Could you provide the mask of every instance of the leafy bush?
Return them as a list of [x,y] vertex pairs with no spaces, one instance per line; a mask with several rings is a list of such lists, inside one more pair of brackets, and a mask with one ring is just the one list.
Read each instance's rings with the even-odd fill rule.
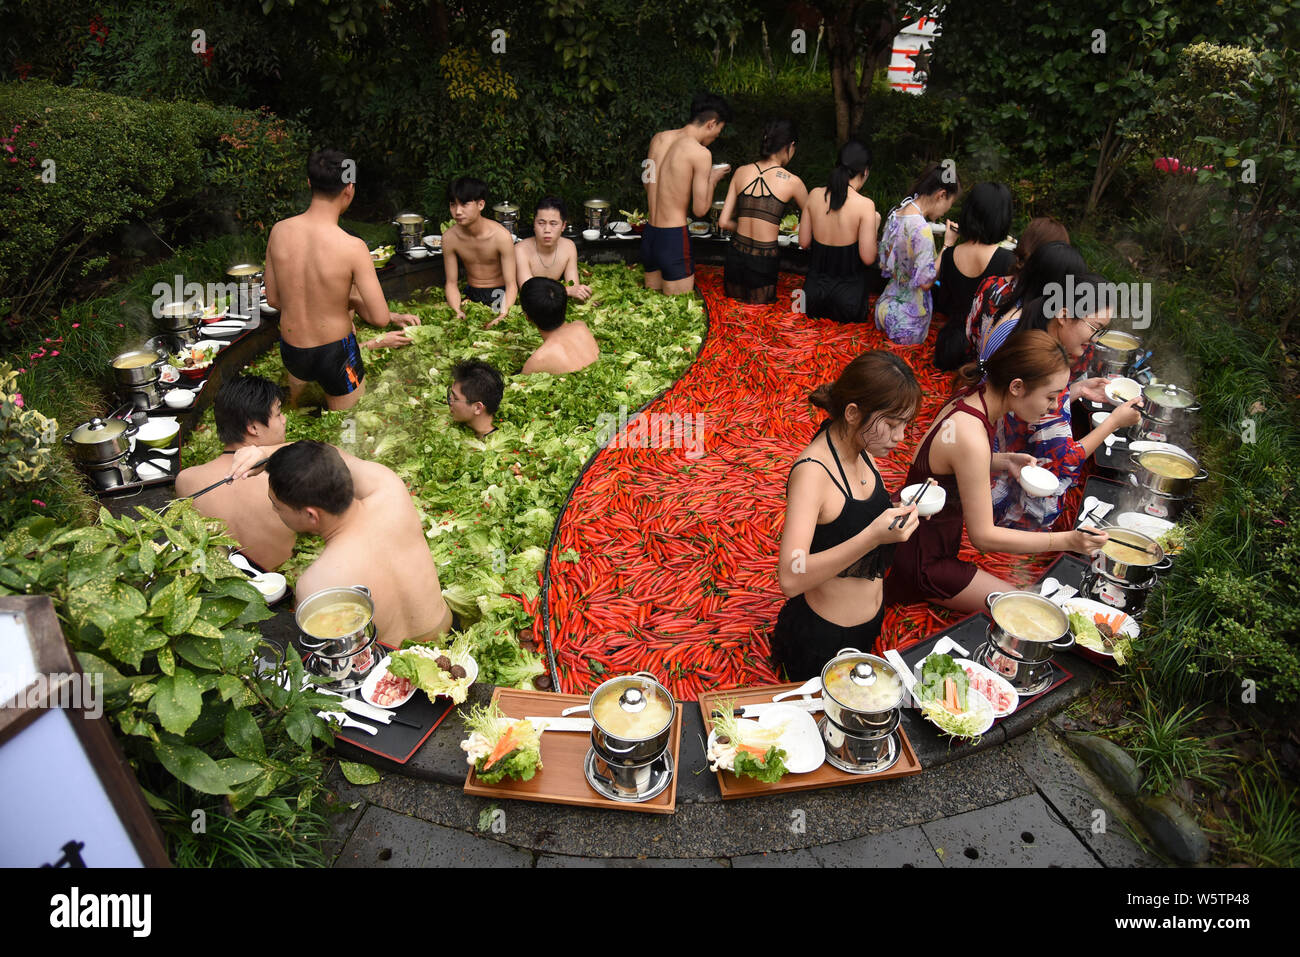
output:
[[0,313],[34,316],[71,281],[104,266],[113,240],[124,228],[144,220],[147,230],[165,230],[173,238],[215,227],[223,231],[268,223],[293,209],[303,190],[301,173],[306,151],[297,128],[267,115],[186,103],[150,103],[89,91],[56,87],[43,82],[0,84],[0,114],[7,117],[4,135],[13,140],[10,161],[0,163]]
[[[255,625],[271,616],[262,597],[224,557],[232,539],[209,530],[188,501],[175,506],[164,516],[140,507],[138,519],[116,518],[102,510],[98,526],[68,529],[45,517],[25,520],[0,541],[0,594],[48,594],[85,672],[102,676],[106,718],[113,724],[152,806],[163,810],[169,804],[160,791],[186,812],[210,800],[203,795],[222,796],[235,812],[258,811],[274,820],[292,799],[300,809],[320,805],[324,795],[323,766],[312,740],[332,742],[332,732],[314,712],[331,699],[281,686],[278,673],[258,674],[258,651],[265,645]],[[283,670],[289,687],[300,689],[304,671],[297,655],[287,654]],[[203,842],[186,828],[168,832],[174,840]]]

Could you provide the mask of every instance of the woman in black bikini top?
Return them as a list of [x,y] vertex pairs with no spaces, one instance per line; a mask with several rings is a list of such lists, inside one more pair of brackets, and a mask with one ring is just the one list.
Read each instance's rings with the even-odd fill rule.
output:
[[[896,508],[869,454],[883,455],[898,444],[920,405],[921,390],[907,365],[893,353],[877,350],[855,358],[833,385],[822,386],[809,397],[814,405],[827,411],[830,417],[791,468],[778,574],[782,592],[790,599],[782,609],[772,639],[773,656],[792,681],[813,676],[841,647],[873,648],[884,612],[882,581],[895,544],[906,540],[917,528],[916,508]],[[898,518],[904,519],[899,528],[888,527]]]

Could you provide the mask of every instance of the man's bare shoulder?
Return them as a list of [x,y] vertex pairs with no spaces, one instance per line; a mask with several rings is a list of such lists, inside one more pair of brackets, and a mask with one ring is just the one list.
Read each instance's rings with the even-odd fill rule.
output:
[[202,487],[215,481],[225,473],[226,469],[222,468],[230,461],[229,456],[221,456],[208,462],[183,469],[177,476],[175,483],[175,490],[178,497],[188,496]]

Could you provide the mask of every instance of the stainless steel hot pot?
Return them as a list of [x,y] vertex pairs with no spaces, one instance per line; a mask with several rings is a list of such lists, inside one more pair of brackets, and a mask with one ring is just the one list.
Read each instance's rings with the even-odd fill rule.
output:
[[[905,691],[903,680],[887,661],[854,648],[843,648],[822,668],[821,677],[825,716],[821,723],[821,732],[828,762],[845,772],[865,774],[883,771],[895,762],[899,753],[895,734],[901,719],[901,707]],[[865,709],[849,700],[857,690],[869,690],[880,681],[890,681],[897,691],[881,698],[873,708]]]
[[122,459],[130,452],[130,437],[136,433],[136,427],[118,418],[103,419],[95,418],[64,435],[63,441],[70,449],[75,463],[82,466],[104,466]]
[[1154,539],[1131,529],[1114,526],[1106,526],[1101,529],[1106,532],[1111,542],[1150,552],[1140,557],[1134,556],[1127,559],[1117,558],[1106,553],[1105,546],[1097,553],[1093,563],[1094,570],[1112,580],[1130,586],[1147,586],[1155,581],[1158,572],[1166,571],[1172,565],[1172,561]]
[[[988,641],[999,652],[1019,662],[1037,664],[1051,661],[1054,652],[1070,649],[1075,642],[1066,613],[1051,601],[1034,592],[1022,591],[992,592],[986,600],[992,622],[988,627]],[[1017,633],[1014,626],[1006,622],[1006,611],[1012,601],[1028,603],[1041,609],[1051,622],[1052,637],[1045,639],[1029,637]]]
[[[369,589],[361,585],[326,588],[316,592],[300,601],[294,615],[296,625],[300,633],[300,644],[312,652],[308,669],[323,677],[341,680],[354,672],[365,674],[377,660],[371,649],[377,637],[373,621],[374,605]],[[364,623],[349,633],[336,637],[318,637],[305,630],[304,622],[320,609],[344,599],[361,607],[365,613]]]
[[1141,347],[1141,340],[1136,336],[1116,330],[1107,330],[1098,340],[1093,342],[1093,354],[1088,366],[1091,374],[1100,376],[1113,375],[1127,376]]
[[[1130,452],[1131,472],[1136,483],[1142,487],[1166,496],[1184,498],[1191,494],[1193,484],[1205,480],[1209,474],[1192,455],[1160,449],[1150,449],[1145,452]],[[1188,477],[1170,475],[1164,466],[1175,464],[1193,473]]]
[[[648,671],[608,679],[591,693],[589,708],[593,724],[591,736],[592,745],[598,755],[611,765],[618,764],[636,766],[648,764],[658,759],[668,747],[676,705],[674,698]],[[643,712],[652,701],[667,706],[668,716],[666,722],[649,725],[633,736],[623,733],[617,734],[600,724],[597,708],[609,700],[616,700],[618,709],[630,718]]]

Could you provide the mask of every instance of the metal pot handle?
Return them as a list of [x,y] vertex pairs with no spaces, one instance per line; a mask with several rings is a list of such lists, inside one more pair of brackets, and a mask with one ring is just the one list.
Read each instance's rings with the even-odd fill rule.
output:
[[1004,592],[991,592],[986,598],[986,604],[991,612],[994,601],[1004,594]]
[[299,639],[300,644],[309,649],[317,649],[323,647],[329,641],[334,639],[324,639],[314,640],[310,638],[306,633],[299,629],[300,632]]
[[1160,561],[1151,567],[1153,571],[1163,572],[1172,567],[1172,557],[1166,553]]
[[1071,631],[1067,631],[1066,636],[1058,641],[1051,642],[1050,645],[1054,650],[1066,650],[1074,646],[1076,642],[1075,634]]
[[362,593],[365,597],[369,598],[373,597],[371,591],[365,585],[353,585],[352,588]]
[[860,650],[856,648],[841,648],[835,655],[834,657],[838,657],[849,653],[862,654]]
[[1192,477],[1191,481],[1195,481],[1197,482],[1202,481],[1208,478],[1208,470],[1204,468],[1201,468],[1196,476]]

